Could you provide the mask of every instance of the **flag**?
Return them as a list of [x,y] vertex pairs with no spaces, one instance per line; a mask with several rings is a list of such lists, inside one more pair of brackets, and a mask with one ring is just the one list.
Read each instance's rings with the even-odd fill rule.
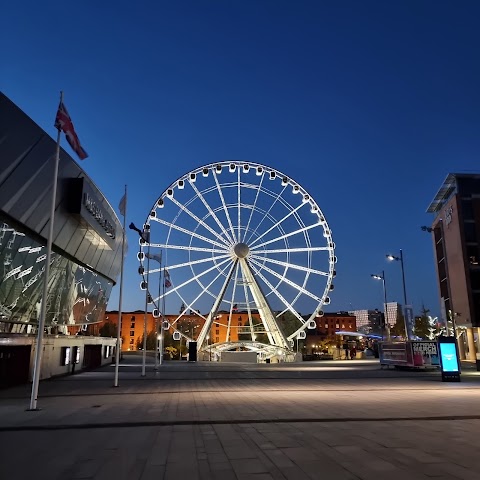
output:
[[170,288],[172,285],[170,279],[170,275],[167,269],[165,267],[164,272],[164,284],[165,288]]
[[118,207],[121,215],[125,217],[126,211],[127,198],[126,193],[125,193],[121,199]]
[[74,128],[72,121],[64,104],[63,101],[61,101],[58,108],[55,121],[55,126],[60,132],[60,130],[64,132],[67,140],[71,147],[75,152],[81,160],[83,160],[88,157],[87,153],[82,147],[79,140]]
[[145,256],[150,259],[153,260],[157,261],[160,265],[162,263],[162,259],[161,254],[152,254],[146,253]]

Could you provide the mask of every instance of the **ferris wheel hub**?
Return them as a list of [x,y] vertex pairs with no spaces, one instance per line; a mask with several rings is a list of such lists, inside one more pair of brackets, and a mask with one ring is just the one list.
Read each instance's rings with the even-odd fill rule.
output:
[[244,243],[241,242],[236,244],[234,248],[234,252],[237,257],[241,259],[247,257],[247,254],[248,256],[250,250],[248,246]]

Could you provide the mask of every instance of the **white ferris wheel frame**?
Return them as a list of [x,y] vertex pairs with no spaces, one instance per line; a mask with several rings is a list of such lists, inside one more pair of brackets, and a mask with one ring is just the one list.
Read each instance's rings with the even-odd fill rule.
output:
[[[230,310],[231,317],[236,287],[243,287],[245,298],[249,299],[249,290],[270,342],[266,347],[277,347],[291,352],[294,339],[300,338],[306,328],[317,328],[314,318],[323,315],[322,306],[330,303],[329,293],[333,290],[333,281],[337,259],[331,231],[320,207],[301,185],[283,173],[271,167],[256,163],[236,160],[213,163],[199,167],[178,178],[162,193],[154,204],[144,226],[144,230],[150,230],[151,222],[158,222],[169,229],[164,243],[154,243],[148,234],[148,242],[141,238],[139,258],[144,279],[141,286],[148,289],[148,275],[155,272],[161,272],[162,266],[151,270],[143,252],[151,248],[165,250],[189,250],[189,261],[165,266],[173,277],[176,268],[190,267],[193,277],[155,296],[149,291],[158,317],[161,303],[168,296],[176,293],[185,305],[185,310],[191,309],[203,293],[214,298],[212,307],[207,315],[197,314],[206,321],[197,338],[197,350],[211,350],[213,345],[208,345],[207,337],[213,324],[229,283],[233,281],[233,295]],[[293,312],[301,326],[285,338],[275,319],[287,311]],[[306,319],[293,307],[303,294],[316,302],[316,307]],[[328,268],[322,271],[311,267],[311,254],[315,251],[328,251]],[[325,285],[322,294],[318,295],[304,288],[310,275],[315,275],[324,279]],[[179,209],[172,221],[163,220],[156,212],[163,209],[168,200]],[[192,282],[197,282],[203,290],[190,302],[180,292]],[[237,342],[258,351],[259,342],[255,341],[250,302],[246,301],[252,338],[251,343],[244,340]],[[195,194],[184,204],[175,199],[175,190],[185,188],[188,183]],[[168,244],[173,230],[190,236],[189,245]],[[308,231],[322,227],[325,246],[312,245]],[[277,289],[283,282],[297,291],[295,298],[288,302]],[[290,254],[305,251],[308,255],[307,266],[290,263]],[[282,196],[288,186],[302,199],[295,207]],[[213,175],[214,184],[202,191],[196,185],[197,176],[205,177]],[[223,189],[237,187],[237,202],[227,204],[223,194]],[[176,223],[182,213],[198,223],[194,229],[188,229]],[[297,270],[305,273],[302,286],[287,278],[289,269]],[[285,307],[282,312],[273,313],[266,297],[275,296]],[[307,225],[297,212],[309,206],[316,221]],[[272,197],[272,205],[266,211],[256,204],[261,193]],[[252,189],[256,192],[253,204],[242,203],[242,189]],[[289,212],[280,219],[272,216],[271,211],[277,202],[285,207]],[[200,217],[188,207],[196,200],[200,201],[206,209],[205,215]],[[291,217],[296,220],[300,228],[294,231],[285,231],[281,224]],[[303,235],[306,247],[290,247],[289,238],[295,235]],[[260,179],[258,183],[242,181],[241,174],[249,173],[251,168]],[[280,182],[283,189],[279,192],[273,192],[262,185],[270,180]],[[213,208],[205,198],[212,191],[217,191],[220,203]],[[214,293],[208,289],[223,276],[224,281],[220,292]],[[263,215],[262,220],[252,230],[251,223],[254,211]],[[190,255],[192,251],[211,254],[203,259],[191,260]],[[208,243],[212,248],[192,246],[193,238]],[[202,277],[212,272],[216,272],[215,279],[204,285]],[[236,181],[225,182],[225,175],[219,180],[221,173],[236,174]],[[251,209],[247,224],[242,224],[241,211]],[[268,254],[285,253],[287,261],[269,258]],[[277,229],[281,235],[269,240],[265,240],[266,235]],[[257,277],[270,289],[265,296],[258,282]],[[284,241],[285,248],[268,248],[272,243]],[[270,220],[271,226],[257,233],[265,219]],[[219,352],[231,343],[228,338],[217,347]],[[207,268],[196,274],[192,266],[203,265]],[[175,323],[183,317],[181,313],[170,325],[176,332]],[[207,218],[213,219],[219,231],[206,222]],[[283,268],[283,275],[271,267],[276,265]],[[225,216],[227,224],[221,223],[219,212]],[[233,219],[230,212],[237,211],[237,218]],[[239,281],[239,271],[246,282]],[[205,230],[202,234],[198,232],[200,226]],[[185,338],[193,340],[183,333],[179,332]],[[230,330],[230,323],[227,330],[227,338]],[[143,267],[144,261],[147,265],[147,270]],[[268,272],[270,280],[265,276]]]

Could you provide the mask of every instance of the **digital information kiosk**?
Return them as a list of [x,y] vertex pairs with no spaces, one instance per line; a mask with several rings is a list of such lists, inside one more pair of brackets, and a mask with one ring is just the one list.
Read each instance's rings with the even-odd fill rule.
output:
[[454,337],[442,337],[438,337],[438,344],[442,377],[442,381],[461,381],[461,369],[459,360],[457,344]]

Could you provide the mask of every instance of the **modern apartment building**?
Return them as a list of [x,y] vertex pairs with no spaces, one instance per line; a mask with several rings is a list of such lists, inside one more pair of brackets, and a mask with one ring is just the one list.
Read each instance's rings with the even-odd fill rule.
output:
[[430,228],[422,228],[432,233],[441,309],[444,322],[450,320],[455,327],[461,358],[475,360],[478,347],[480,320],[480,251],[479,247],[480,237],[480,174],[449,173],[427,210],[435,216]]

